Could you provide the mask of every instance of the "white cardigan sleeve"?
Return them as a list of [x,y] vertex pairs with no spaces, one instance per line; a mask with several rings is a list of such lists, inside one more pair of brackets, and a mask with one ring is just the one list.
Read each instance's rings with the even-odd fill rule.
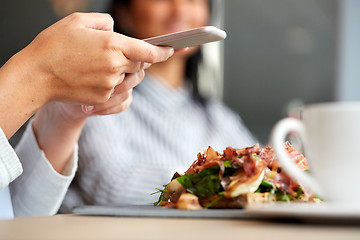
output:
[[16,217],[23,216],[28,216],[51,215],[57,213],[62,201],[69,186],[74,177],[77,168],[78,160],[78,145],[76,144],[74,153],[65,170],[63,175],[56,172],[45,156],[44,152],[39,149],[33,131],[30,121],[23,135],[21,140],[16,148],[16,151],[21,162],[24,170],[23,174],[10,184],[10,189],[13,205],[14,213]]
[[22,167],[20,162],[13,148],[12,147],[9,143],[4,133],[0,127],[0,190],[7,186],[8,185],[22,173]]

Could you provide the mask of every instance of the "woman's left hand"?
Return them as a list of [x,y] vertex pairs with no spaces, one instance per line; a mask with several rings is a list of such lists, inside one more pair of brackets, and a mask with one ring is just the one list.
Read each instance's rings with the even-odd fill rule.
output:
[[74,146],[78,139],[82,129],[86,121],[87,117],[97,115],[105,115],[118,113],[127,109],[130,105],[132,101],[132,90],[143,78],[145,74],[143,70],[136,73],[128,74],[119,77],[119,84],[115,87],[112,95],[107,102],[93,106],[89,106],[61,103],[63,102],[55,102],[48,104],[37,112],[33,120],[32,125],[40,149],[43,150],[47,158],[57,172],[62,173],[68,161],[71,157],[74,151]]
[[63,114],[68,120],[75,121],[81,121],[86,118],[93,115],[108,115],[118,113],[124,111],[129,108],[132,101],[132,90],[135,86],[141,82],[145,74],[143,70],[136,73],[128,74],[125,76],[120,76],[121,83],[114,88],[112,95],[107,102],[93,106],[68,104],[58,102],[57,104],[61,105],[61,110]]

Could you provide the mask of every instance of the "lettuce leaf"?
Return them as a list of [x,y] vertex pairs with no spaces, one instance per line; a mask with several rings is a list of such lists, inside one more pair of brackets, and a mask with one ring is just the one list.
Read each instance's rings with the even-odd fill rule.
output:
[[187,174],[177,178],[177,181],[189,192],[199,197],[209,197],[219,193],[222,189],[221,184],[221,180],[219,177],[219,166],[215,166],[205,169],[199,173],[195,174]]

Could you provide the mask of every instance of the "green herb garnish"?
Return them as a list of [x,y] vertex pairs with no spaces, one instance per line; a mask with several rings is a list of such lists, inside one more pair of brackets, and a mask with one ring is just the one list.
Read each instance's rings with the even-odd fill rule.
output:
[[150,194],[153,195],[159,193],[160,193],[160,195],[158,201],[154,203],[154,206],[156,206],[162,201],[163,201],[165,193],[168,191],[166,190],[165,190],[167,186],[167,184],[162,186],[164,187],[164,189],[156,188],[156,190],[159,190]]
[[221,181],[218,175],[219,175],[219,166],[214,166],[209,168],[205,169],[199,173],[195,174],[187,174],[180,177],[176,179],[188,192],[193,194],[199,197],[207,197],[212,196],[216,194],[220,191],[221,185]]

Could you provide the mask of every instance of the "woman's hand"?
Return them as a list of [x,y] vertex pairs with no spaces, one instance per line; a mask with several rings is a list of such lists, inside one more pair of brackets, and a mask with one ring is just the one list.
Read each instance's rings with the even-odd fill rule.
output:
[[131,38],[113,32],[113,20],[108,14],[92,13],[74,13],[59,21],[43,31],[26,47],[10,59],[0,70],[0,126],[8,138],[30,117],[41,107],[50,102],[59,101],[91,105],[105,103],[110,97],[115,87],[123,81],[125,74],[140,72],[149,64],[167,60],[173,53],[173,49],[168,47],[157,47],[140,40]]
[[125,73],[135,73],[143,69],[146,63],[154,63],[167,60],[173,54],[173,49],[166,47],[157,47],[140,40],[127,37],[112,31],[113,27],[113,19],[107,14],[94,13],[90,14],[75,13],[54,24],[49,28],[40,33],[28,47],[22,52],[26,59],[31,59],[30,65],[36,65],[38,82],[45,91],[42,91],[45,101],[68,101],[92,105],[106,102],[109,98],[114,87],[122,82]]
[[38,111],[33,119],[32,124],[33,129],[40,149],[43,150],[47,158],[57,172],[61,173],[72,155],[74,150],[74,144],[78,141],[82,128],[86,121],[87,117],[94,115],[105,115],[117,113],[124,111],[129,107],[132,100],[132,88],[136,86],[144,77],[144,72],[143,70],[136,73],[126,74],[124,79],[120,84],[116,86],[112,95],[107,102],[93,106],[80,105],[76,104],[68,104],[60,102],[54,102],[47,105]]
[[94,115],[106,115],[118,113],[126,110],[130,105],[132,101],[132,90],[135,86],[141,82],[145,74],[143,70],[136,73],[126,74],[124,81],[115,87],[112,94],[108,101],[104,103],[95,105],[79,105],[60,103],[56,103],[61,105],[63,110],[63,114],[70,118],[74,121],[81,120],[89,116]]

